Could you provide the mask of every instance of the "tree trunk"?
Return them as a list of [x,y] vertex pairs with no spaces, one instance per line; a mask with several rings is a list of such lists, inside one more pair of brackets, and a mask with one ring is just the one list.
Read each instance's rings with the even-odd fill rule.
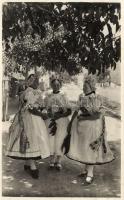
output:
[[6,101],[5,114],[5,121],[8,121],[9,119],[8,112],[8,108],[9,98],[9,94],[7,90],[6,97]]
[[9,120],[8,112],[8,108],[9,94],[9,81],[8,77],[4,77],[3,79],[2,88],[2,99],[3,97],[2,111],[3,112],[2,115],[2,121],[6,121]]
[[37,66],[34,66],[34,71],[36,75],[37,73]]
[[28,67],[26,67],[25,78],[26,83],[27,82],[28,74]]

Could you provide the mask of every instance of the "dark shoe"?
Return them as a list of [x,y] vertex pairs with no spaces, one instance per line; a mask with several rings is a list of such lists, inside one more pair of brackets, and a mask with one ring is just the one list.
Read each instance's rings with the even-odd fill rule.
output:
[[30,170],[30,166],[28,165],[24,165],[24,170],[26,171]]
[[85,171],[77,176],[80,178],[83,178],[87,176],[87,171]]
[[31,174],[32,178],[37,179],[39,178],[39,170],[37,169],[34,170],[30,169],[30,176]]

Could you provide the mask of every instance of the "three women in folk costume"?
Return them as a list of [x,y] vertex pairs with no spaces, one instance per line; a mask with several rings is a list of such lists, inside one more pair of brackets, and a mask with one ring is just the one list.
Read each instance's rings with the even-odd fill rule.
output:
[[44,101],[41,92],[37,89],[38,85],[38,79],[33,75],[28,77],[29,86],[23,93],[21,99],[22,99],[22,103],[18,113],[15,116],[14,121],[10,128],[9,137],[6,154],[8,156],[15,158],[25,159],[26,161],[24,169],[29,172],[33,178],[38,178],[39,172],[36,166],[35,160],[39,158],[45,158],[50,156],[50,169],[54,169],[61,170],[62,166],[61,162],[64,153],[69,158],[85,164],[85,170],[82,172],[81,177],[85,177],[85,183],[88,184],[92,183],[94,175],[93,174],[94,165],[102,164],[110,162],[114,159],[114,157],[111,151],[107,142],[107,135],[106,130],[105,119],[104,115],[102,111],[102,100],[99,95],[96,95],[95,89],[95,85],[91,77],[89,75],[85,80],[83,90],[84,94],[80,94],[76,110],[73,114],[70,123],[68,118],[71,113],[71,109],[69,103],[65,94],[61,92],[62,80],[57,76],[52,76],[51,81],[52,92],[46,94]]

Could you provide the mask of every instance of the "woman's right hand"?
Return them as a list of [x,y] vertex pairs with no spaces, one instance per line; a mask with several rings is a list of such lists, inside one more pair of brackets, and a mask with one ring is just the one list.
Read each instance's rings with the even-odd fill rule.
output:
[[46,113],[42,113],[41,116],[43,119],[43,120],[47,120],[48,119],[48,115]]

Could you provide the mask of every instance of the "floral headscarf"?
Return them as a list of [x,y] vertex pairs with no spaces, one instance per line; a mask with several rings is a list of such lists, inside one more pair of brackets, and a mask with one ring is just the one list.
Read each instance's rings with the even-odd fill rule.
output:
[[86,95],[90,93],[95,92],[96,88],[95,86],[95,82],[94,78],[90,75],[88,75],[85,79],[84,81],[83,90],[85,94]]
[[53,74],[50,78],[50,83],[51,87],[52,85],[55,81],[58,81],[60,85],[61,88],[62,86],[62,76],[61,76],[57,74]]
[[33,85],[36,80],[38,83],[38,79],[37,75],[33,74],[30,74],[27,80],[27,86],[29,87]]

